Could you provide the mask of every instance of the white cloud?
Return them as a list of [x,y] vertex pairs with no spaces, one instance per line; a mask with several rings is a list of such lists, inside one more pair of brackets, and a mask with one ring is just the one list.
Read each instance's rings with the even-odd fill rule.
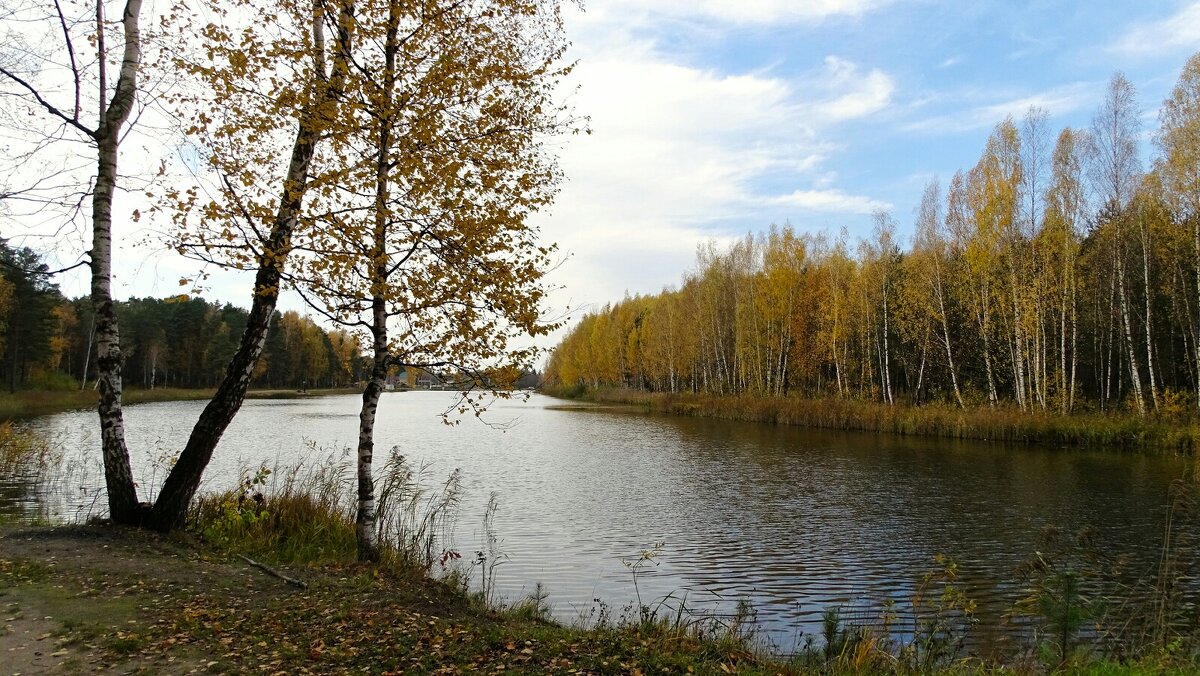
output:
[[956,133],[991,127],[1010,115],[1019,120],[1031,107],[1043,107],[1052,117],[1081,109],[1094,103],[1098,92],[1102,91],[1095,83],[1079,82],[1050,89],[1045,91],[963,109],[952,110],[946,114],[928,118],[907,125],[905,129],[909,131],[944,133]]
[[706,239],[722,239],[786,219],[853,217],[885,205],[873,199],[839,192],[835,176],[821,165],[838,150],[829,133],[834,124],[875,114],[888,106],[896,86],[888,74],[831,55],[802,77],[790,80],[770,71],[726,72],[683,64],[648,40],[633,38],[625,27],[593,20],[581,31],[574,33],[579,61],[572,80],[581,86],[572,101],[579,113],[590,116],[592,136],[572,138],[563,149],[562,166],[568,179],[551,214],[541,219],[544,235],[572,255],[555,273],[554,280],[567,288],[552,299],[559,307],[602,304],[629,293],[652,293],[677,282],[693,261],[696,245]]
[[[838,192],[834,175],[822,166],[838,149],[827,133],[831,125],[875,113],[888,105],[895,87],[887,74],[832,56],[800,78],[788,80],[771,71],[723,71],[686,64],[678,55],[666,52],[620,17],[620,0],[604,5],[605,16],[578,17],[573,29],[578,65],[572,80],[581,86],[572,104],[591,119],[592,136],[572,138],[563,149],[562,166],[568,179],[552,212],[539,218],[545,237],[571,256],[550,276],[553,283],[564,287],[548,300],[557,310],[596,307],[630,294],[654,293],[677,284],[694,263],[696,245],[709,239],[725,240],[788,218],[853,216],[876,206],[872,200]],[[767,176],[775,190],[764,187]]]
[[808,210],[841,213],[870,214],[878,210],[886,211],[892,209],[890,204],[862,196],[848,194],[836,189],[826,189],[824,190],[797,190],[791,194],[772,198],[770,203],[782,206],[792,206]]
[[1180,50],[1193,50],[1200,47],[1200,2],[1194,2],[1181,8],[1176,14],[1162,20],[1137,24],[1125,33],[1113,46],[1113,51],[1126,55],[1141,56],[1160,54]]
[[863,74],[856,64],[835,56],[826,56],[825,68],[821,75],[827,90],[833,92],[833,96],[815,105],[813,112],[828,121],[837,122],[861,118],[883,110],[890,102],[895,89],[895,84],[891,77],[877,68]]

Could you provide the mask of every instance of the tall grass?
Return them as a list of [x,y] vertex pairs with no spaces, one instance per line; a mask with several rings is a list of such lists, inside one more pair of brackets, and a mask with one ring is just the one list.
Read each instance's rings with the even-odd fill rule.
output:
[[672,414],[782,424],[836,430],[881,432],[901,435],[983,440],[1016,443],[1040,443],[1095,446],[1183,453],[1191,453],[1200,447],[1200,426],[1193,419],[1151,416],[1143,418],[1127,413],[1079,413],[1068,415],[1037,411],[1025,411],[1009,406],[988,407],[965,410],[942,404],[896,405],[832,398],[813,399],[748,395],[673,394],[614,389],[602,389],[576,393],[549,392],[553,394],[577,394],[576,398],[602,403],[633,405],[651,411]]
[[15,428],[11,422],[0,422],[0,474],[7,476],[21,476],[29,479],[40,480],[50,476],[50,470],[62,464],[63,456],[62,449],[54,446],[46,439],[30,431]]
[[[355,521],[357,509],[354,474],[347,449],[344,453],[317,454],[318,460],[273,469],[262,465],[253,473],[243,471],[239,485],[224,492],[199,496],[190,511],[189,527],[226,551],[256,556],[282,564],[316,565],[353,562],[356,557]],[[456,469],[443,483],[431,486],[427,480],[428,466],[414,468],[394,448],[377,479],[377,525],[383,565],[395,569],[428,571],[443,558],[443,546],[449,541],[461,494],[461,475]]]
[[428,570],[437,562],[446,563],[446,552],[441,547],[451,540],[462,492],[462,475],[459,469],[453,470],[438,488],[431,488],[425,480],[429,473],[429,464],[424,464],[414,470],[406,457],[393,447],[376,484],[377,491],[376,514],[377,539],[395,555],[400,555],[402,563]]

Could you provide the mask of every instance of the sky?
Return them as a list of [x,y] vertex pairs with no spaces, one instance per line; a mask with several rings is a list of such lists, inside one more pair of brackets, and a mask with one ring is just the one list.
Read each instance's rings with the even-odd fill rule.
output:
[[[555,288],[546,314],[576,317],[628,295],[655,293],[677,284],[694,263],[697,244],[711,240],[723,242],[785,222],[800,231],[867,235],[873,210],[889,210],[907,235],[924,185],[936,177],[944,186],[955,171],[974,165],[992,128],[1009,114],[1018,120],[1034,104],[1048,111],[1050,129],[1088,126],[1111,75],[1120,69],[1138,89],[1144,124],[1143,158],[1151,160],[1158,110],[1188,57],[1200,49],[1200,1],[1160,0],[1102,2],[910,0],[587,0],[585,9],[567,8],[566,25],[577,67],[562,91],[577,114],[589,117],[591,134],[556,140],[567,179],[554,207],[535,217],[544,239],[558,244],[563,261],[549,276]],[[142,244],[141,229],[120,240],[114,296],[174,295],[189,268],[172,253]],[[220,272],[206,280],[205,298],[249,305],[249,277]],[[62,280],[68,296],[87,292],[83,277]],[[283,309],[303,309],[294,293],[280,300]]]

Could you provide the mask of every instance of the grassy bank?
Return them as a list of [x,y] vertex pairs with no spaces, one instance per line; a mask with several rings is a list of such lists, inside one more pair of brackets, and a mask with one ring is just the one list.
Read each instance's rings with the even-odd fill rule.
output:
[[1099,446],[1136,450],[1191,453],[1200,447],[1200,427],[1193,418],[1140,417],[1125,413],[1080,413],[1067,415],[1045,412],[1025,412],[1006,406],[964,410],[940,404],[917,406],[899,404],[891,406],[878,403],[837,399],[778,398],[747,395],[731,396],[656,393],[621,389],[546,391],[548,395],[599,403],[630,405],[652,412],[801,426],[826,429],[1021,443]]
[[[0,393],[0,421],[26,418],[72,410],[87,409],[96,407],[97,395],[92,389],[82,390],[25,390],[12,393]],[[124,403],[131,404],[170,401],[197,400],[207,400],[213,395],[214,389],[156,388],[152,389],[126,388],[124,392]],[[252,390],[246,395],[250,398],[285,399],[360,393],[358,388],[331,388],[300,391],[272,389]]]
[[477,673],[777,673],[771,664],[739,651],[665,632],[625,630],[581,631],[513,613],[503,614],[480,609],[453,588],[421,576],[346,564],[288,568],[287,575],[303,579],[307,588],[299,589],[202,544],[113,529],[90,527],[7,532],[0,560],[0,601],[5,607],[7,629],[0,638],[8,669],[33,673],[68,673],[90,671],[181,673]]
[[[1158,653],[1129,662],[1102,661],[1080,654],[1063,664],[1022,655],[1005,664],[935,653],[926,644],[897,646],[880,637],[832,624],[826,645],[785,660],[758,653],[736,628],[697,629],[693,624],[651,614],[583,629],[548,621],[536,599],[499,610],[488,606],[454,582],[430,578],[420,566],[357,564],[338,546],[314,560],[259,544],[231,541],[218,545],[192,532],[168,537],[102,525],[0,530],[0,604],[4,609],[0,647],[10,671],[26,673],[136,672],[145,673],[378,673],[455,674],[459,673],[704,674],[1039,674],[1044,673],[1193,674],[1198,664],[1183,651]],[[258,552],[257,561],[235,556],[247,546]],[[351,525],[337,520],[325,524],[344,531]],[[264,512],[286,507],[267,503]],[[275,543],[290,535],[279,529]]]

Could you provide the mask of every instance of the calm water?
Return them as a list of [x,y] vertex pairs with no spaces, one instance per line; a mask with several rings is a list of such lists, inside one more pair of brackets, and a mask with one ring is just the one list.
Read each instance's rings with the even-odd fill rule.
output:
[[[1021,591],[1012,569],[1038,547],[1038,531],[1048,523],[1072,532],[1086,525],[1098,528],[1101,546],[1147,564],[1155,558],[1169,483],[1185,474],[1185,460],[1046,448],[1005,448],[990,445],[813,432],[784,427],[562,407],[558,400],[535,396],[528,402],[497,402],[488,414],[492,427],[471,418],[451,428],[438,415],[454,401],[449,393],[412,392],[385,395],[378,417],[377,448],[397,446],[416,463],[428,463],[431,484],[461,467],[466,491],[453,542],[467,561],[482,544],[482,516],[489,493],[496,492],[501,506],[494,522],[506,560],[495,571],[500,596],[518,600],[543,582],[556,615],[567,620],[587,613],[600,598],[616,611],[635,597],[633,578],[623,562],[659,542],[665,543],[656,565],[645,565],[638,582],[644,601],[686,593],[690,607],[728,610],[736,599],[749,600],[769,638],[786,651],[804,633],[819,633],[820,614],[828,607],[876,604],[891,596],[903,605],[922,574],[935,568],[934,557],[940,553],[958,559],[967,593],[981,603],[981,627],[994,626]],[[231,488],[242,468],[310,461],[355,443],[359,398],[349,396],[304,400],[248,400],[218,449],[205,479],[207,488]],[[101,511],[103,503],[95,414],[80,412],[49,416],[30,423],[65,448],[67,474],[40,492],[19,480],[0,482],[0,512],[23,517],[77,517]],[[129,406],[126,418],[132,457],[143,492],[163,477],[157,458],[178,452],[203,404],[198,401]]]

